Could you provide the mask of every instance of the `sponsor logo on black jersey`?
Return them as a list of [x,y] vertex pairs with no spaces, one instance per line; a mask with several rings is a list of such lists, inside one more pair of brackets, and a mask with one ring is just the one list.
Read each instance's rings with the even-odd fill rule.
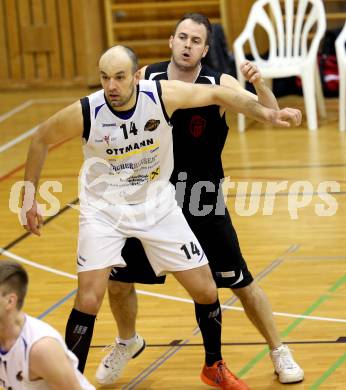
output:
[[189,129],[190,132],[193,137],[198,138],[202,135],[205,129],[206,125],[206,120],[200,116],[198,115],[193,115],[190,122]]
[[16,375],[17,382],[18,381],[20,382],[23,381],[22,371],[19,371]]
[[148,120],[144,127],[144,131],[152,131],[156,130],[160,123],[160,120],[159,120],[152,119]]

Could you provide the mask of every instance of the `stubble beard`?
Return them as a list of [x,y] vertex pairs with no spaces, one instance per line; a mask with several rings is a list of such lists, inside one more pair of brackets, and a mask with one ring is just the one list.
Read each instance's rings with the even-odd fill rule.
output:
[[117,108],[125,106],[130,100],[132,97],[136,89],[136,88],[134,85],[129,95],[122,99],[123,100],[117,101],[110,101],[110,99],[108,99],[108,101],[112,108]]
[[174,55],[172,55],[172,61],[176,67],[180,70],[184,71],[188,71],[192,72],[192,71],[196,70],[199,65],[201,61],[201,59],[197,60],[195,63],[191,64],[185,64],[181,62],[177,61]]

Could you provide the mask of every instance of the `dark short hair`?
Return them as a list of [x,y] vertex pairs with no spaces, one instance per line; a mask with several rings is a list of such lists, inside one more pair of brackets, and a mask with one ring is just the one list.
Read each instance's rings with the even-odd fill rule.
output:
[[27,292],[28,282],[28,275],[25,269],[18,263],[10,261],[0,261],[0,286],[5,286],[5,294],[13,292],[18,296],[17,305],[17,309],[20,310],[23,306],[25,297]]
[[204,25],[206,29],[207,34],[206,43],[207,45],[211,45],[210,44],[212,29],[211,24],[207,16],[202,13],[196,13],[185,13],[177,23],[175,27],[173,35],[175,35],[177,29],[180,24],[185,20],[189,19],[195,22],[195,23]]

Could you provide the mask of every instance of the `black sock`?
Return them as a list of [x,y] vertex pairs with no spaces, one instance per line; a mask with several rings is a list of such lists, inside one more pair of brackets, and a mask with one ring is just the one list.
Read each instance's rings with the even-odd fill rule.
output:
[[79,360],[78,368],[81,373],[83,373],[85,366],[91,342],[96,315],[92,315],[81,312],[73,308],[71,312],[66,326],[65,341],[69,349],[76,355]]
[[199,304],[195,302],[195,309],[196,319],[202,334],[203,342],[205,350],[206,355],[205,360],[207,366],[211,366],[217,361],[222,360],[221,349],[221,328],[222,318],[220,304],[218,298],[215,303],[211,304]]

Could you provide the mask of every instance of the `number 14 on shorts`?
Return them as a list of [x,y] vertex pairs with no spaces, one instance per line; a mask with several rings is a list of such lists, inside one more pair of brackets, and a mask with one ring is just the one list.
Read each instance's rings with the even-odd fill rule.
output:
[[197,245],[194,242],[190,242],[190,245],[185,245],[187,244],[182,245],[180,249],[184,252],[188,260],[192,258],[191,254],[193,255],[197,254],[199,257],[200,253],[200,250]]

